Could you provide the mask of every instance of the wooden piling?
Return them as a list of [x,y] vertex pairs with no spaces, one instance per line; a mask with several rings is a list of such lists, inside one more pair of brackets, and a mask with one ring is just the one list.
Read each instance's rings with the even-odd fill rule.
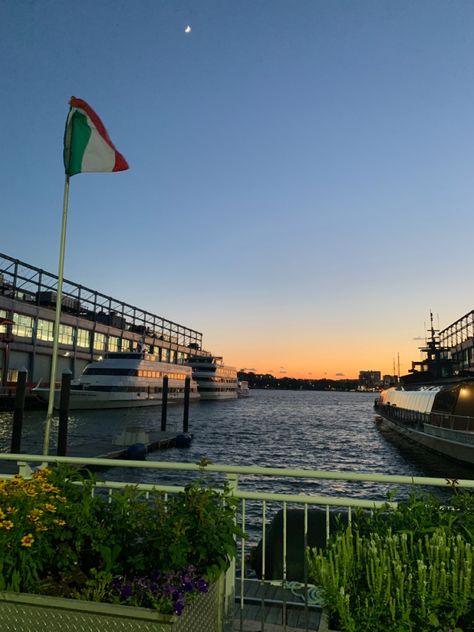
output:
[[13,423],[11,445],[11,453],[20,453],[21,449],[21,439],[24,411],[27,376],[27,369],[19,369],[16,388],[14,407]]
[[71,371],[67,370],[62,373],[62,376],[60,398],[59,417],[57,449],[57,456],[66,456],[67,448],[68,423],[69,409],[70,391],[72,375]]
[[162,399],[161,422],[161,431],[164,432],[166,431],[167,419],[167,413],[168,391],[168,376],[163,376]]
[[189,414],[190,392],[190,380],[191,382],[189,375],[185,379],[184,401],[183,424],[183,433],[188,433],[189,425]]

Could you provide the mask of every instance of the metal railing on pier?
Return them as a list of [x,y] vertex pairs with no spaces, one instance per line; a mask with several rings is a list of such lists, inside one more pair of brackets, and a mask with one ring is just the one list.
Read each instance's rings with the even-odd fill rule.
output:
[[[0,454],[0,469],[10,468],[10,473],[0,474],[0,478],[12,477],[16,471],[28,477],[33,468],[42,464],[66,463],[83,468],[105,468],[111,480],[97,480],[94,487],[113,493],[131,484],[146,492],[155,490],[170,494],[181,491],[190,478],[205,478],[214,488],[223,489],[226,483],[239,502],[238,521],[243,530],[249,534],[249,538],[240,540],[238,558],[226,574],[226,594],[228,598],[228,629],[243,630],[252,620],[259,630],[318,630],[321,609],[316,588],[309,583],[305,553],[306,547],[314,542],[314,516],[319,529],[316,540],[325,543],[334,525],[334,510],[345,513],[346,521],[351,522],[351,513],[354,508],[396,507],[396,502],[370,498],[353,495],[339,496],[330,487],[329,481],[380,484],[386,492],[387,486],[404,486],[448,488],[454,484],[450,479],[355,472],[342,472],[266,467],[145,461],[127,461],[92,458],[66,457],[19,454]],[[328,494],[282,493],[277,490],[283,480],[303,484],[319,481],[326,486]],[[456,480],[456,487],[474,490],[474,480]],[[301,575],[295,574],[298,561]],[[382,491],[379,498],[386,498],[386,493]],[[165,481],[171,473],[174,479]]]

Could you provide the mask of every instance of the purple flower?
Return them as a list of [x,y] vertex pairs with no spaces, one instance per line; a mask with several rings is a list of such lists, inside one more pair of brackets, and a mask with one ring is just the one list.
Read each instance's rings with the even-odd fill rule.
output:
[[208,583],[204,580],[203,579],[199,579],[196,583],[196,587],[199,592],[206,593],[208,592]]
[[131,596],[133,592],[132,587],[128,584],[124,584],[121,591],[120,596],[123,599],[127,599]]
[[184,602],[181,600],[179,600],[175,602],[173,608],[174,608],[174,612],[179,616],[181,615],[184,608]]

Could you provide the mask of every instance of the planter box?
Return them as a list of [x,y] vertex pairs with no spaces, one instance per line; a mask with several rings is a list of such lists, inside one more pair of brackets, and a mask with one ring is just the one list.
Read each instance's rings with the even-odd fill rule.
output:
[[104,632],[120,630],[122,632],[222,632],[223,626],[224,574],[220,579],[210,586],[208,593],[198,594],[191,603],[185,607],[181,616],[161,614],[154,610],[142,608],[30,594],[20,593],[0,592],[0,627],[2,631],[36,632],[43,630],[50,632],[65,632],[70,629],[76,632]]

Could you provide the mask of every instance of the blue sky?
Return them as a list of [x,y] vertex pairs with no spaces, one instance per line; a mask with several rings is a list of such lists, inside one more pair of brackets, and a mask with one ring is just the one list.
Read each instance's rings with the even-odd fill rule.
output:
[[113,141],[130,163],[130,171],[118,174],[80,174],[71,180],[65,276],[204,332],[206,346],[240,367],[299,375],[356,375],[359,369],[391,370],[393,358],[400,350],[403,370],[417,355],[413,337],[422,335],[429,308],[438,313],[443,327],[472,308],[470,275],[474,186],[474,3],[465,1],[337,1],[301,0],[177,1],[4,1],[0,6],[0,66],[2,161],[2,221],[0,251],[54,272],[57,266],[63,182],[62,137],[70,95],[86,99],[104,120]]

